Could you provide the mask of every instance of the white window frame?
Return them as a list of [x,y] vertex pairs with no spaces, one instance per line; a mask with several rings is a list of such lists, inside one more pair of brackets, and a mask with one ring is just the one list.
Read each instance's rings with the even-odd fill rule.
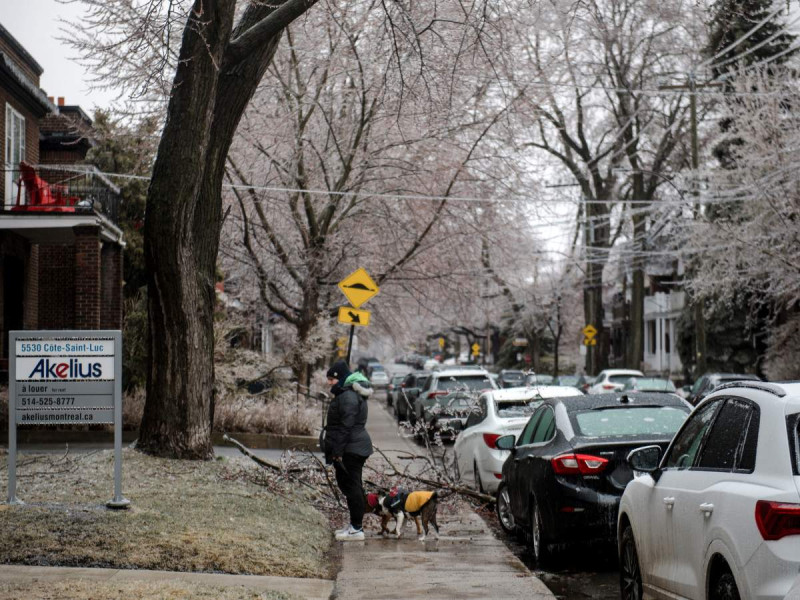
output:
[[[24,116],[7,102],[5,113],[5,129],[4,150],[5,172],[8,174],[5,176],[4,203],[7,205],[12,205],[16,203],[20,175],[19,170],[19,162],[15,163],[11,162],[15,145],[19,153],[20,161],[25,159],[26,153],[26,121]],[[21,135],[18,139],[14,140],[14,129],[15,121],[19,122],[21,131]]]

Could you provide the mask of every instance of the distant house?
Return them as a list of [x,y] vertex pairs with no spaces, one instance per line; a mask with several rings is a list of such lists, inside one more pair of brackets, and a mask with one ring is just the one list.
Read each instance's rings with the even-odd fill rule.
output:
[[2,203],[0,207],[0,372],[7,372],[9,330],[19,329],[119,329],[122,323],[122,266],[123,234],[115,223],[119,201],[119,190],[92,167],[81,163],[92,142],[89,135],[91,121],[78,107],[53,104],[38,86],[42,68],[9,32],[0,25],[0,108],[4,117],[0,122],[0,136],[4,141],[2,148]]
[[[686,301],[686,295],[682,288],[683,266],[678,260],[665,255],[649,257],[645,265],[645,292],[643,314],[644,349],[642,363],[629,365],[626,357],[632,333],[631,315],[632,287],[632,272],[629,258],[620,262],[619,269],[621,279],[614,288],[610,299],[611,319],[605,323],[610,332],[609,366],[613,367],[636,368],[648,374],[666,377],[682,377],[683,367],[677,349],[678,321]],[[652,241],[654,249],[667,247],[663,238],[658,238]]]

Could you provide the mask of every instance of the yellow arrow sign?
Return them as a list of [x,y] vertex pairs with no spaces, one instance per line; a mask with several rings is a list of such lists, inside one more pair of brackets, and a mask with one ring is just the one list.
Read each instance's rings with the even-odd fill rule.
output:
[[472,352],[473,356],[476,356],[480,354],[480,350],[481,350],[480,346],[478,343],[474,343],[471,347]]
[[438,343],[440,348],[444,348],[446,343],[446,342],[445,338],[441,337],[438,339]]
[[338,321],[347,324],[351,325],[368,326],[369,324],[371,313],[368,311],[360,310],[350,307],[340,307],[338,314]]
[[338,283],[339,287],[345,295],[353,307],[357,308],[379,293],[380,289],[377,285],[363,268],[360,268]]
[[590,338],[588,339],[594,338],[598,331],[597,330],[592,324],[587,324],[582,330],[582,332],[586,338]]
[[587,346],[593,346],[597,345],[597,340],[594,338],[585,337],[583,341],[583,344]]

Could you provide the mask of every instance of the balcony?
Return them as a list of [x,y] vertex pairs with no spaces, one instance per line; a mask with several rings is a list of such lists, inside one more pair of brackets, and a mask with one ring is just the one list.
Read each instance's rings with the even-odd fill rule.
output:
[[27,214],[46,213],[51,215],[66,214],[77,215],[96,214],[104,217],[114,224],[118,223],[120,201],[119,188],[114,185],[92,165],[45,165],[34,167],[22,161],[17,170],[5,170],[6,191],[4,211]]

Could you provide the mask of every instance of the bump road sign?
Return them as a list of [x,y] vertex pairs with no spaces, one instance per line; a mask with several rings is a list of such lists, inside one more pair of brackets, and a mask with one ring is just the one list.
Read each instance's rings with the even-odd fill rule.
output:
[[358,308],[374,296],[379,293],[380,289],[364,268],[360,268],[338,283],[338,286],[345,295],[350,303],[354,308]]

